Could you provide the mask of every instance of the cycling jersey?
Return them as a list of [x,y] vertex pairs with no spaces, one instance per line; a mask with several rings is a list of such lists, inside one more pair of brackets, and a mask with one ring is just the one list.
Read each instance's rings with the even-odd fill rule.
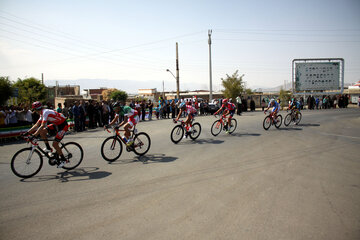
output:
[[[272,112],[278,112],[280,108],[280,104],[279,103],[275,101],[272,109]],[[269,107],[271,107],[271,101],[268,106]]]
[[295,107],[299,110],[300,110],[300,102],[298,101],[292,101],[290,105],[290,106],[294,106]]
[[138,111],[133,109],[132,108],[128,106],[124,106],[118,115],[116,116],[123,115],[128,117],[128,123],[129,123],[131,127],[135,126],[139,121]]
[[186,105],[186,112],[189,114],[195,114],[197,111],[194,107],[190,105]]
[[125,116],[130,117],[138,115],[138,111],[133,109],[132,108],[128,106],[124,106],[120,112],[119,114]]
[[40,117],[38,121],[42,122],[40,123],[46,122],[48,121],[52,123],[52,124],[59,125],[65,122],[66,121],[66,117],[61,113],[59,113],[53,110],[49,109],[43,109],[40,114]]
[[234,111],[235,109],[235,104],[231,103],[225,103],[227,104],[223,104],[222,107],[224,109],[226,109],[230,111]]

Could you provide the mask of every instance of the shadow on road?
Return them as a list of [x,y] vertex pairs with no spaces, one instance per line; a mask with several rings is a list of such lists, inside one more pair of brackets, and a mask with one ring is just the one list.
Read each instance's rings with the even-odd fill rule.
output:
[[232,136],[245,137],[248,136],[261,136],[261,134],[257,133],[233,133],[228,136]]
[[56,180],[60,180],[61,182],[78,181],[90,180],[101,179],[110,176],[112,173],[104,171],[97,171],[100,169],[96,167],[83,167],[85,168],[80,168],[63,172],[57,173],[57,175],[51,175],[35,176],[31,178],[27,179],[23,179],[20,181],[25,182],[38,182]]
[[301,123],[296,126],[302,126],[307,127],[312,126],[316,126],[317,127],[321,125],[319,124],[315,124],[307,123],[301,124]]
[[123,159],[117,160],[113,162],[109,162],[109,164],[115,164],[113,165],[120,164],[127,164],[135,162],[151,163],[150,162],[155,163],[153,162],[161,163],[172,162],[179,158],[176,158],[178,157],[167,156],[164,154],[146,154],[142,156],[137,156],[131,159]]
[[164,154],[145,154],[147,155],[139,156],[134,157],[139,161],[143,162],[144,163],[149,163],[153,162],[162,163],[172,162],[178,159],[177,157],[167,156]]
[[279,128],[278,130],[287,131],[300,131],[304,129],[300,128],[290,127],[285,128],[287,127],[281,127],[283,128]]
[[190,140],[186,140],[179,143],[176,145],[181,145],[198,144],[220,144],[224,142],[223,140],[211,139],[198,139],[194,140],[188,139]]

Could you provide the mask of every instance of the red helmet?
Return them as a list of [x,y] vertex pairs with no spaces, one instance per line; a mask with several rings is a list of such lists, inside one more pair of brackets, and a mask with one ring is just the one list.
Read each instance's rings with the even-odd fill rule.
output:
[[41,102],[37,101],[32,104],[32,108],[36,110],[40,110],[42,107],[42,106]]
[[222,102],[222,104],[225,104],[229,101],[227,99],[223,99]]

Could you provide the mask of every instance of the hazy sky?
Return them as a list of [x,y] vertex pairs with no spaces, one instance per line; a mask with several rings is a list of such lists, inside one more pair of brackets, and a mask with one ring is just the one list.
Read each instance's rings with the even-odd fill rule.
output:
[[291,61],[296,58],[345,58],[345,82],[354,82],[360,80],[360,0],[294,0],[208,1],[168,1],[74,0],[0,0],[0,76],[9,76],[11,80],[28,77],[40,78],[43,72],[46,80],[59,80],[61,85],[63,80],[91,79],[93,85],[99,79],[153,82],[155,88],[162,89],[161,82],[165,81],[165,90],[176,90],[175,79],[165,70],[169,68],[175,75],[175,43],[179,42],[180,74],[180,85],[182,89],[209,89],[209,79],[208,29],[212,29],[212,47],[213,85],[215,90],[219,89],[222,78],[239,70],[239,74],[243,74],[248,87],[274,87],[291,80]]

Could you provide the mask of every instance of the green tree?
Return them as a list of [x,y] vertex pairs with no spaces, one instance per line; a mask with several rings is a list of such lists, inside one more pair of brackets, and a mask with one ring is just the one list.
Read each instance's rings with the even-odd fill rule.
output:
[[285,90],[282,88],[281,87],[279,95],[280,101],[280,106],[283,108],[288,105],[288,101],[290,100],[292,95],[290,91]]
[[110,98],[116,101],[118,101],[125,102],[128,96],[126,92],[121,90],[114,90],[116,91],[112,91],[110,95]]
[[35,78],[28,78],[23,80],[19,78],[15,84],[13,86],[18,88],[19,90],[19,94],[18,98],[20,102],[28,104],[30,104],[35,101],[45,102],[46,98],[46,89],[45,85],[41,83],[41,81]]
[[221,78],[223,87],[226,88],[223,90],[223,94],[224,94],[226,98],[230,98],[234,99],[238,96],[243,92],[245,87],[244,88],[243,75],[239,77],[238,70],[233,74],[231,76],[227,74],[227,75],[226,79]]
[[5,104],[8,99],[12,96],[12,87],[11,82],[10,82],[8,77],[0,77],[0,105],[1,105]]
[[245,91],[247,95],[252,95],[253,93],[254,92],[250,89],[246,89]]

